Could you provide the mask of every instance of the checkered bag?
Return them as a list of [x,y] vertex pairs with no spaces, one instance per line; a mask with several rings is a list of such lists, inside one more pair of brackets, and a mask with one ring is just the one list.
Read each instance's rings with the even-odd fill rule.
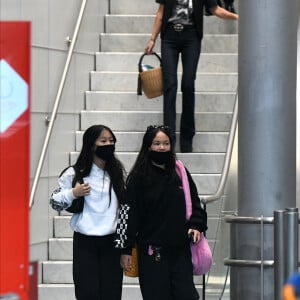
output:
[[115,238],[116,248],[122,249],[126,247],[126,243],[128,238],[126,233],[128,224],[127,225],[128,219],[128,212],[130,208],[128,204],[121,204],[120,207],[117,224],[116,233],[116,240]]

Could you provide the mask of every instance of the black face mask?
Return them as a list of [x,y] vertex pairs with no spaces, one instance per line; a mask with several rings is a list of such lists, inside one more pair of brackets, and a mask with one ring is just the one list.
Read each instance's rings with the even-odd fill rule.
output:
[[111,160],[115,151],[115,145],[113,144],[109,144],[111,145],[97,146],[95,150],[95,155],[99,158],[105,161],[107,161]]
[[162,152],[154,151],[150,150],[149,155],[150,159],[154,162],[158,164],[164,164],[168,162],[171,159],[172,153],[171,151]]

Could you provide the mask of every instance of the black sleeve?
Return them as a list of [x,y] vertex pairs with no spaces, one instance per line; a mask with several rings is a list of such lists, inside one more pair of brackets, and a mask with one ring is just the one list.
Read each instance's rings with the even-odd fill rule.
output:
[[137,227],[138,221],[138,207],[137,203],[139,194],[137,180],[131,179],[126,188],[124,198],[120,206],[118,221],[116,232],[116,237],[115,241],[116,243],[116,247],[121,249],[121,254],[127,254],[131,255],[132,249],[135,245],[136,237],[138,229]]
[[202,208],[196,185],[187,169],[186,168],[186,172],[188,177],[190,189],[192,205],[192,214],[189,221],[189,228],[197,229],[201,232],[203,232],[207,230],[207,215],[206,211]]
[[206,16],[210,16],[213,14],[210,12],[210,8],[214,7],[218,5],[219,5],[219,0],[218,2],[215,0],[206,0],[205,3],[205,14]]
[[205,0],[204,2],[206,7],[209,8],[210,8],[214,7],[218,5],[218,1],[216,0]]

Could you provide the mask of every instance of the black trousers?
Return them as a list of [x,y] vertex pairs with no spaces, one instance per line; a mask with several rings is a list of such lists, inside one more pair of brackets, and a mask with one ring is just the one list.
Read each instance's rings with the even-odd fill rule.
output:
[[113,238],[114,240],[114,235],[102,236],[88,236],[75,232],[74,231],[73,250],[73,277],[75,288],[75,295],[77,300],[121,300],[122,290],[123,271],[120,265],[120,251],[114,247]]
[[175,145],[176,139],[175,133],[176,131],[176,101],[178,81],[177,76],[177,69],[180,55],[181,55],[182,67],[182,78],[181,82],[182,100],[182,111],[180,125],[180,144],[181,150],[187,152],[192,150],[192,140],[195,133],[195,119],[194,115],[195,99],[195,84],[197,68],[201,50],[201,41],[195,28],[187,28],[180,32],[176,32],[173,28],[168,27],[161,42],[161,52],[163,71],[164,93],[163,112],[164,120],[164,124],[170,127],[172,131],[172,140]]
[[170,249],[162,252],[160,261],[155,260],[154,256],[149,256],[145,249],[139,248],[139,279],[143,300],[198,300],[199,296],[193,282],[193,272],[191,260],[191,255],[189,245],[185,247]]

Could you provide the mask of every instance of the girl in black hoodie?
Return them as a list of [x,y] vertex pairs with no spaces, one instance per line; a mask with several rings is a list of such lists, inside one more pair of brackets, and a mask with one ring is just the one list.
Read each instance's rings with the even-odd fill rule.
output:
[[123,228],[118,230],[117,247],[121,248],[121,265],[126,272],[132,268],[132,248],[137,243],[139,256],[139,279],[143,300],[195,300],[200,299],[193,282],[193,272],[190,248],[190,235],[195,243],[199,242],[201,232],[207,231],[207,213],[202,209],[195,184],[187,170],[191,194],[192,204],[192,214],[189,220],[186,220],[186,204],[181,180],[175,171],[175,156],[170,134],[169,128],[165,126],[149,126],[144,136],[142,145],[134,166],[128,176],[124,201],[121,205],[121,214],[119,218]]

